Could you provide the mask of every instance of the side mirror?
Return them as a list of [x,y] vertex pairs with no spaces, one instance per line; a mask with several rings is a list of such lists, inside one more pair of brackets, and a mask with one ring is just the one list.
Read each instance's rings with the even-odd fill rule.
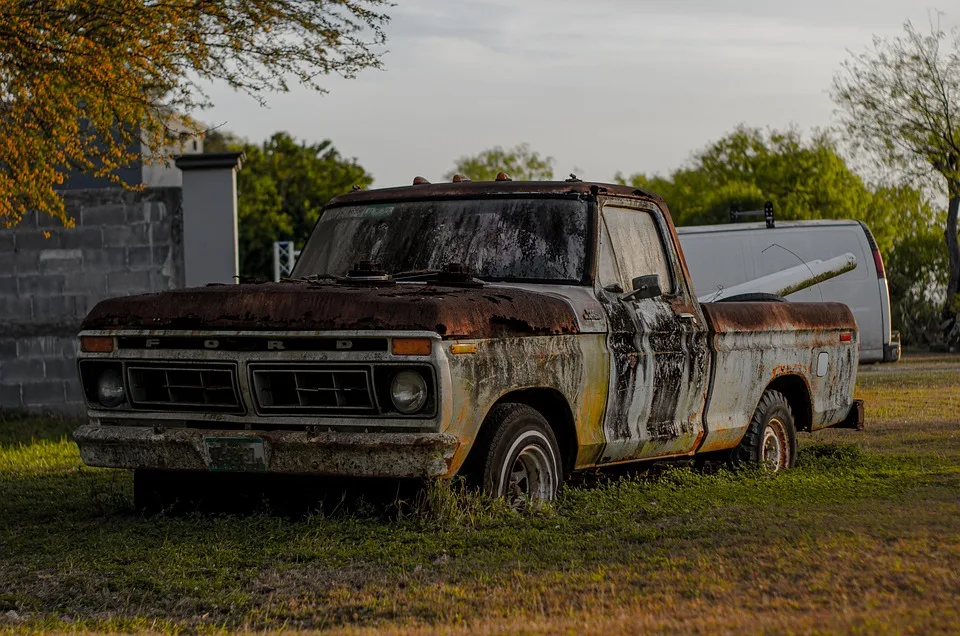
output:
[[659,274],[651,274],[637,277],[632,280],[632,284],[633,290],[630,292],[621,296],[620,299],[625,301],[630,300],[640,300],[660,297],[663,294],[661,286]]

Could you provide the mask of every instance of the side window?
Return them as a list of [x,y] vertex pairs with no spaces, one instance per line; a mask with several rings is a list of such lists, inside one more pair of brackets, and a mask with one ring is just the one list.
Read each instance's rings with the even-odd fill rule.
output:
[[603,207],[602,214],[616,258],[624,289],[630,291],[632,279],[638,276],[659,273],[663,292],[667,294],[674,293],[674,283],[655,219],[651,213],[645,211],[611,206]]
[[630,290],[624,286],[615,259],[608,230],[602,217],[599,226],[598,249],[599,254],[598,263],[597,280],[601,288],[614,284],[619,284],[624,291]]

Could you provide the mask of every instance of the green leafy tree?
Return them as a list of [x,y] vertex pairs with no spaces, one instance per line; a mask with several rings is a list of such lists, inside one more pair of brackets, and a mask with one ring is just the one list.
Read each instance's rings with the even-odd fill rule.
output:
[[476,181],[493,181],[498,173],[502,171],[509,175],[512,179],[528,181],[541,180],[549,180],[553,178],[553,157],[542,157],[530,148],[528,144],[523,143],[507,150],[500,146],[495,146],[476,155],[460,157],[455,163],[455,168],[443,177],[450,181],[457,173]]
[[864,152],[881,166],[921,183],[936,183],[949,200],[944,233],[949,273],[946,286],[944,315],[955,317],[960,303],[960,246],[958,242],[958,213],[960,209],[960,30],[945,31],[939,26],[939,15],[931,24],[930,33],[923,34],[909,22],[905,23],[903,36],[891,39],[874,38],[872,49],[852,57],[834,79],[832,97],[839,107],[842,128],[853,148]]
[[244,140],[240,138],[230,131],[221,130],[220,128],[211,128],[204,133],[203,144],[203,152],[208,153],[225,152],[238,149],[242,149],[245,144]]
[[147,164],[161,162],[180,151],[181,140],[203,131],[199,123],[173,114],[194,112],[211,104],[203,86],[215,80],[262,100],[267,93],[287,90],[290,81],[323,92],[319,79],[331,73],[351,77],[365,68],[379,66],[386,17],[381,11],[390,0],[254,0],[232,1],[190,0],[7,0],[0,5],[0,225],[16,225],[27,210],[40,210],[70,223],[55,187],[64,181],[64,168],[72,167],[120,182],[116,170],[140,159],[145,148]]
[[205,151],[241,150],[247,154],[244,163],[237,176],[240,272],[243,277],[273,280],[273,242],[283,240],[292,240],[301,248],[312,231],[324,205],[334,196],[348,192],[355,186],[368,187],[374,179],[355,160],[343,158],[328,140],[312,144],[297,141],[286,132],[278,132],[262,144],[258,145],[240,141],[228,133],[220,133],[226,141],[216,138],[214,144],[205,146]]
[[731,205],[743,210],[762,208],[765,201],[773,202],[777,219],[858,219],[868,223],[883,251],[891,250],[897,237],[907,231],[930,222],[930,207],[914,188],[872,188],[847,166],[834,141],[827,133],[817,132],[806,142],[797,130],[763,132],[758,129],[740,126],[726,136],[696,153],[688,165],[675,171],[668,177],[637,174],[627,177],[617,174],[619,182],[650,189],[664,197],[678,225],[728,223]]
[[940,331],[942,299],[948,276],[948,264],[941,231],[936,225],[928,225],[902,238],[891,253],[886,263],[888,285],[891,299],[892,322],[899,329],[903,346],[926,346],[942,344]]
[[736,205],[742,210],[762,208],[765,201],[773,201],[777,219],[854,219],[864,221],[872,231],[887,262],[895,326],[900,329],[906,344],[930,342],[932,306],[946,280],[946,260],[930,257],[930,237],[937,234],[935,209],[919,189],[908,186],[871,186],[850,169],[829,134],[817,132],[806,142],[796,130],[763,132],[742,126],[696,153],[690,163],[666,177],[637,174],[627,177],[617,173],[616,181],[651,190],[664,197],[678,225],[729,223],[730,206]]

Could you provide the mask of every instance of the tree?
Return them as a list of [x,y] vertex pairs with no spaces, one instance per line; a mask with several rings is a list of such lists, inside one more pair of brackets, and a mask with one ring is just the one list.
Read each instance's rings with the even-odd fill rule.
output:
[[904,236],[890,254],[886,262],[887,277],[891,302],[892,321],[901,334],[901,341],[904,346],[931,345],[941,345],[941,335],[939,327],[942,304],[942,291],[947,285],[948,265],[941,232],[931,225]]
[[531,150],[528,144],[523,143],[509,149],[496,146],[473,156],[465,156],[458,159],[453,170],[444,175],[444,179],[451,180],[455,174],[461,174],[475,181],[493,181],[498,173],[502,171],[517,180],[549,180],[553,178],[553,157],[542,157],[536,152]]
[[895,328],[900,330],[905,344],[931,343],[931,317],[939,311],[931,304],[938,298],[945,279],[945,260],[930,258],[929,246],[939,218],[929,200],[917,188],[905,185],[869,185],[849,168],[831,137],[823,132],[816,133],[806,142],[796,130],[764,132],[742,126],[696,153],[689,164],[675,171],[668,177],[637,174],[627,177],[617,173],[615,180],[653,191],[664,197],[678,225],[728,223],[731,204],[743,209],[762,209],[764,201],[773,201],[777,219],[821,219],[838,218],[862,220],[869,226],[886,261]]
[[842,128],[853,148],[864,151],[883,166],[920,183],[939,182],[949,201],[944,232],[949,268],[943,317],[956,317],[960,287],[960,244],[958,240],[958,211],[960,207],[960,30],[955,29],[948,33],[939,27],[940,14],[927,34],[921,34],[910,21],[905,23],[903,36],[892,39],[874,38],[872,49],[845,62],[841,72],[834,78],[832,97],[839,107]]
[[198,122],[174,116],[210,105],[200,82],[219,81],[262,100],[267,92],[286,91],[291,80],[321,92],[318,78],[331,73],[351,77],[364,68],[378,66],[386,16],[380,11],[390,0],[247,0],[238,3],[201,0],[32,0],[28,2],[3,2],[0,8],[0,223],[15,225],[27,210],[39,209],[69,223],[55,187],[63,182],[65,168],[76,168],[118,181],[116,169],[142,159],[158,163],[177,151],[182,138],[203,131]]
[[329,140],[311,144],[297,141],[287,133],[279,131],[261,145],[241,142],[230,133],[218,133],[213,150],[243,150],[246,154],[242,169],[237,174],[240,272],[243,277],[273,280],[273,242],[281,240],[292,240],[301,248],[312,231],[322,208],[332,197],[350,191],[355,184],[367,188],[374,179],[353,159],[343,159]]
[[689,164],[675,171],[668,177],[637,174],[627,178],[619,173],[615,178],[622,182],[652,190],[664,197],[678,225],[728,223],[731,205],[743,210],[762,209],[764,201],[773,201],[777,219],[858,219],[869,224],[884,254],[892,249],[898,237],[930,222],[932,212],[928,202],[914,188],[871,187],[849,168],[829,134],[821,131],[815,132],[807,142],[797,130],[763,132],[759,129],[740,126],[726,136],[696,153]]

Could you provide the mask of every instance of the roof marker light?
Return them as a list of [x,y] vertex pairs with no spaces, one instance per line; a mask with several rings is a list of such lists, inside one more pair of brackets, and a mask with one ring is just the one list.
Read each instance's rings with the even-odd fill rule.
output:
[[459,174],[455,174],[452,179],[452,182],[457,183],[466,182],[470,182],[471,180],[470,178],[464,175]]
[[425,178],[421,176],[416,176],[413,181],[413,185],[419,185],[430,184],[430,182]]
[[496,175],[495,181],[512,181],[511,177],[504,172],[502,171]]

